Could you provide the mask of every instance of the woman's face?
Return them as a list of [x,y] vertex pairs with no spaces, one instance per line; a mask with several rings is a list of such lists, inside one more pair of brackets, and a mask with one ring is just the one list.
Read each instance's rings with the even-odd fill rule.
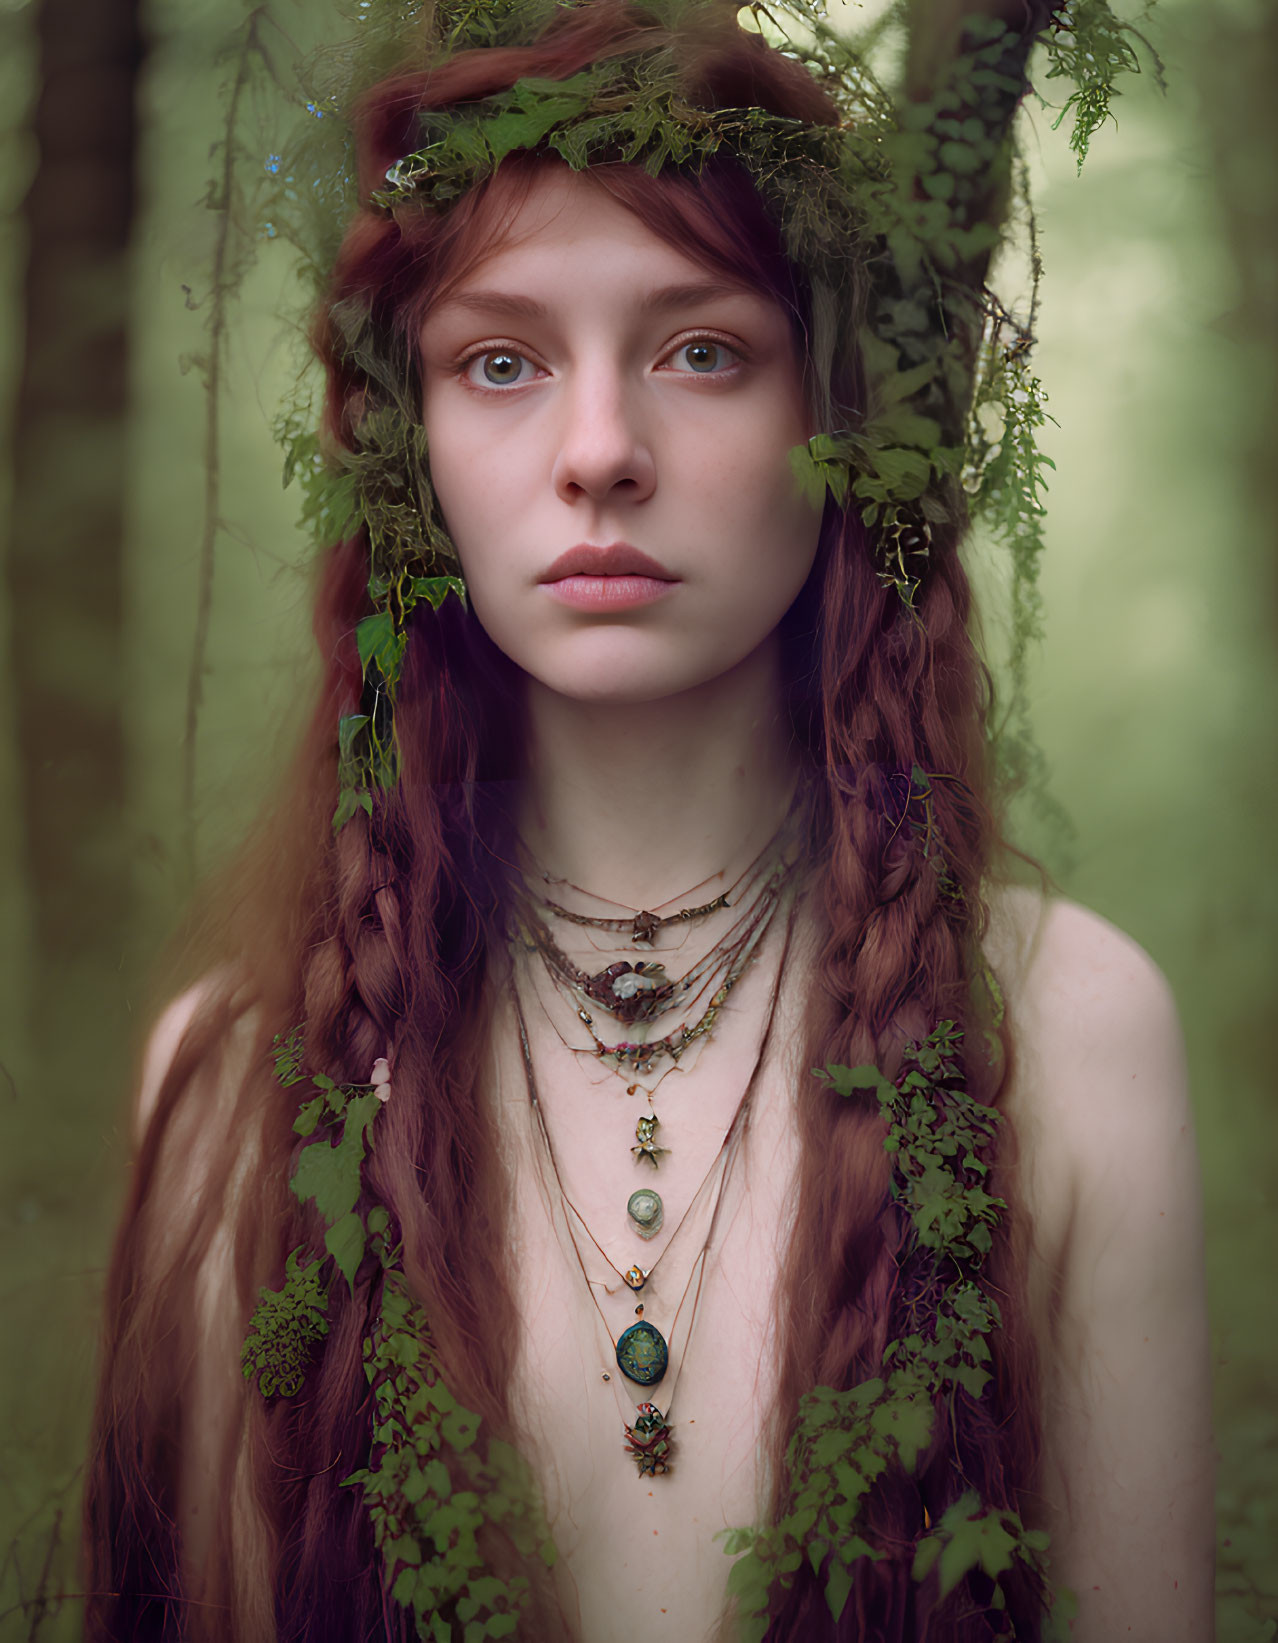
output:
[[426,425],[433,482],[460,559],[474,609],[488,635],[521,669],[552,691],[580,700],[637,703],[671,696],[723,675],[766,645],[810,572],[821,516],[795,485],[787,453],[812,433],[790,321],[781,306],[751,288],[733,286],[660,239],[588,178],[557,167],[540,170],[499,248],[430,312],[422,334]]

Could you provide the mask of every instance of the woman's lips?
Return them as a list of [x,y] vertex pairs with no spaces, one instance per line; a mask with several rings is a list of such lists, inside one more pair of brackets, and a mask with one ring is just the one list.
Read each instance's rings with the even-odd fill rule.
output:
[[635,575],[607,575],[603,576],[571,575],[545,584],[548,595],[561,603],[585,610],[606,610],[619,611],[653,603],[671,594],[677,585],[675,581]]
[[620,611],[653,603],[671,594],[679,579],[656,560],[625,542],[607,545],[579,544],[558,557],[540,579],[552,599],[581,610]]

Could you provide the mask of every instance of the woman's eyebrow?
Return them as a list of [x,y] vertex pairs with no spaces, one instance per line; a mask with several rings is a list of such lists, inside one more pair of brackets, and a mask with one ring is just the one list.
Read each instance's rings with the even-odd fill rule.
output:
[[746,284],[725,280],[705,279],[662,287],[649,294],[640,305],[645,311],[658,312],[694,305],[700,301],[715,300],[730,297],[749,297],[758,294]]
[[502,314],[513,318],[540,319],[547,317],[548,311],[546,305],[532,298],[518,294],[482,289],[474,291],[457,293],[449,296],[439,304],[439,311],[458,309],[473,312]]
[[[662,286],[647,293],[638,305],[640,311],[657,313],[690,306],[702,301],[753,295],[751,288],[742,283],[709,279]],[[539,320],[549,317],[549,306],[536,299],[522,294],[490,289],[457,292],[440,303],[440,310],[455,308],[467,311],[503,315],[513,318]]]

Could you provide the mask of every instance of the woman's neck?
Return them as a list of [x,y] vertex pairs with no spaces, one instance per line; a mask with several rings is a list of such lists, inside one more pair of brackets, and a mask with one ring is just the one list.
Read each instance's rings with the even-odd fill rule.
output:
[[727,674],[685,693],[651,703],[621,705],[568,699],[531,680],[528,688],[529,774],[522,803],[521,834],[539,866],[554,876],[624,906],[655,909],[705,885],[707,898],[723,890],[776,830],[788,806],[799,764],[784,703],[777,649],[763,646]]

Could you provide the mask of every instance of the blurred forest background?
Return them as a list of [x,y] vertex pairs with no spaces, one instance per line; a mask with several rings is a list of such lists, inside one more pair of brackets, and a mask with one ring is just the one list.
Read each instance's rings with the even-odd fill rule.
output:
[[[0,1432],[0,1640],[78,1637],[76,1518],[104,1262],[127,1176],[127,1103],[148,1015],[165,996],[162,956],[192,877],[218,858],[253,809],[306,695],[308,558],[270,428],[297,370],[297,275],[242,179],[270,167],[272,121],[285,133],[294,115],[270,103],[265,66],[324,36],[327,1],[0,0],[0,512],[6,543],[0,610]],[[1057,870],[1063,889],[1136,936],[1168,974],[1182,1006],[1192,1068],[1207,1202],[1220,1456],[1218,1603],[1221,1643],[1254,1643],[1278,1634],[1278,1329],[1275,1064],[1275,540],[1278,536],[1275,219],[1278,137],[1278,10],[1270,0],[1162,0],[1148,25],[1169,68],[1165,96],[1148,74],[1128,83],[1080,178],[1049,110],[1030,108],[1024,133],[1037,183],[1046,282],[1037,358],[1055,420],[1042,439],[1055,464],[1044,580],[1046,644],[1032,662],[1032,708],[1056,796],[1074,822],[1072,842],[1025,814],[1018,837]],[[220,234],[227,108],[236,97],[243,210],[228,239]]]

